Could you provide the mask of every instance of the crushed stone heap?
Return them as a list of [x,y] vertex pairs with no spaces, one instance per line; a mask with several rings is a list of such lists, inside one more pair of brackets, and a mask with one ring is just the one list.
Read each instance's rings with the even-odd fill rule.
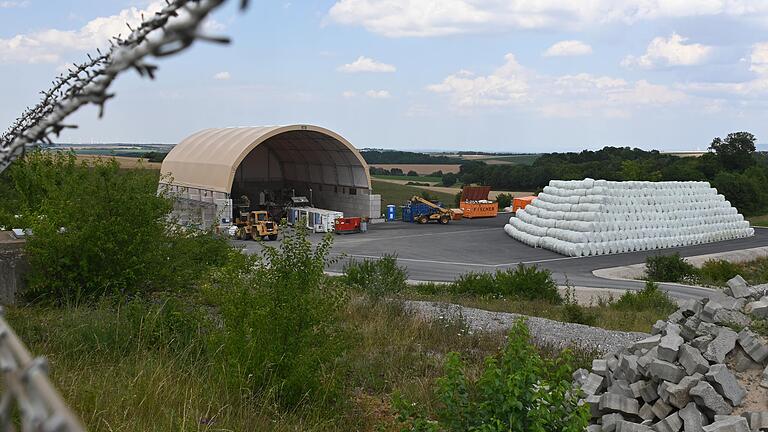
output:
[[574,385],[582,389],[582,403],[588,404],[593,419],[588,432],[654,431],[659,432],[743,432],[768,430],[768,347],[764,338],[751,330],[750,326],[758,325],[765,326],[765,319],[768,315],[768,285],[750,286],[738,275],[727,283],[726,294],[707,299],[682,301],[679,309],[665,321],[657,321],[652,330],[652,336],[636,342],[631,346],[593,361],[591,372],[580,368],[574,374]]
[[707,182],[656,182],[634,181],[621,182],[587,179],[579,181],[551,181],[531,204],[516,212],[504,229],[511,237],[533,247],[542,247],[568,256],[589,256],[676,247],[754,236],[754,230],[730,202]]

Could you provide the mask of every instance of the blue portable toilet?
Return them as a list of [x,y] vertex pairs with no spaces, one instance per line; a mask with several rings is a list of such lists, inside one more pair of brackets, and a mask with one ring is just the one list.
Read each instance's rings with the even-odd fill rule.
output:
[[389,221],[395,221],[396,217],[396,206],[394,205],[387,205],[386,216],[386,220]]

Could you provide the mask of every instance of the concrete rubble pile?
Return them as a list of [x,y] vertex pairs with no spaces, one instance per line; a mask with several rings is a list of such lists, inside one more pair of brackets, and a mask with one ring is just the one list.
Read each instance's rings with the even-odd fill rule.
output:
[[552,180],[531,204],[517,211],[504,228],[506,233],[517,240],[534,247],[542,247],[568,256],[588,256],[684,246],[753,236],[754,230],[734,206],[706,182],[656,182],[634,181],[621,182],[587,179],[577,181]]
[[738,275],[727,283],[726,294],[707,299],[682,301],[678,310],[668,317],[667,321],[659,321],[653,326],[651,336],[619,351],[594,360],[591,372],[580,368],[574,374],[574,382],[583,392],[582,403],[589,405],[592,416],[589,432],[640,432],[645,431],[668,432],[735,432],[768,431],[768,347],[766,340],[749,329],[760,319],[768,318],[768,285],[750,286]]

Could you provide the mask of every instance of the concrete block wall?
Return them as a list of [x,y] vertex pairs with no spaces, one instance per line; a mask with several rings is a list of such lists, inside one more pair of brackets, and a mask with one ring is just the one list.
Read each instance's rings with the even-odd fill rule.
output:
[[337,187],[335,191],[333,186],[324,185],[323,190],[313,189],[313,200],[316,207],[340,211],[342,211],[346,217],[364,217],[377,218],[381,216],[380,199],[380,195],[370,195],[368,190],[362,189],[357,189],[354,195],[348,193],[348,188]]

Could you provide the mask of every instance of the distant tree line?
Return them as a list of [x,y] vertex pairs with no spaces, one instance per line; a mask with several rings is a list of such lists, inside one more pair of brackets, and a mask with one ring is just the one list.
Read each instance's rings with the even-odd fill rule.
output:
[[709,146],[711,151],[700,157],[681,157],[628,147],[606,147],[597,151],[586,150],[579,153],[553,153],[541,155],[531,166],[502,164],[498,165],[489,165],[479,161],[466,161],[462,163],[457,179],[444,177],[444,183],[482,184],[491,186],[494,190],[523,190],[538,191],[554,179],[567,180],[589,178],[622,181],[636,180],[655,181],[708,181],[744,214],[751,215],[768,212],[768,154],[755,152],[755,136],[747,132],[734,132],[723,138],[715,138]]
[[444,156],[436,156],[425,153],[390,150],[361,150],[361,154],[368,164],[461,164],[463,160],[459,158]]

